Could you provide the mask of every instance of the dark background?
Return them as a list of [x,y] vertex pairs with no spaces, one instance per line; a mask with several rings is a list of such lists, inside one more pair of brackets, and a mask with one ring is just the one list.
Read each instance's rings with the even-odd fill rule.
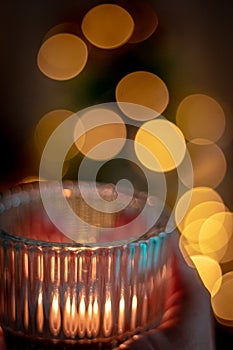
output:
[[[62,82],[49,79],[40,72],[36,64],[36,56],[46,34],[52,27],[65,22],[75,22],[79,27],[84,14],[92,7],[105,1],[64,0],[16,1],[3,1],[1,5],[0,38],[0,71],[1,83],[0,106],[0,187],[2,188],[18,181],[25,176],[38,174],[38,157],[34,147],[33,134],[36,124],[44,114],[53,109],[64,108],[75,111],[94,104],[113,101],[115,85],[123,75],[138,69],[149,70],[159,75],[167,84],[170,95],[170,103],[163,116],[174,122],[178,103],[188,94],[201,93],[214,97],[223,106],[227,120],[227,129],[220,142],[226,156],[228,167],[226,176],[217,189],[230,209],[233,210],[233,66],[233,5],[231,1],[191,0],[158,0],[150,1],[154,7],[159,19],[159,26],[151,38],[137,45],[127,44],[122,48],[110,51],[101,50],[89,45],[89,61],[83,72],[76,78]],[[231,329],[216,324],[218,349],[231,349],[233,339]],[[119,3],[119,1],[108,1],[112,3]]]

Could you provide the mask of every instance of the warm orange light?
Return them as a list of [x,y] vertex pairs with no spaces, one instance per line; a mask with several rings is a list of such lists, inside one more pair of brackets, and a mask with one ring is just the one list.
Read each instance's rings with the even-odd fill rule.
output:
[[68,291],[65,302],[64,306],[63,325],[64,332],[67,337],[69,337],[74,338],[76,335],[78,331],[78,315],[76,307],[76,299],[74,294],[71,300],[70,292]]
[[137,298],[136,294],[134,294],[132,299],[131,312],[131,329],[135,329],[137,325]]
[[150,169],[159,172],[165,172],[170,171],[176,168],[181,163],[184,158],[186,150],[186,146],[184,138],[182,134],[178,128],[172,123],[164,119],[157,119],[146,122],[139,129],[135,137],[135,141],[134,145],[136,154],[141,163]]
[[25,290],[24,307],[23,311],[24,313],[23,317],[24,323],[25,330],[26,329],[28,329],[29,325],[29,308],[28,291],[28,286],[26,286]]
[[[35,142],[37,147],[40,154],[42,154],[45,146],[53,132],[58,128],[58,126],[73,114],[73,112],[69,110],[63,109],[56,109],[58,110],[53,110],[47,113],[41,118],[37,124],[34,135]],[[58,159],[57,154],[63,150],[65,144],[70,141],[70,136],[66,135],[63,131],[59,132],[57,130],[57,138],[56,147],[50,149],[50,152],[46,152],[46,156],[49,161],[55,161]],[[73,145],[67,153],[66,160],[73,158],[78,152],[77,148]]]
[[232,271],[223,275],[221,279],[219,279],[221,280],[216,282],[216,288],[213,290],[212,295],[211,302],[214,313],[217,317],[219,322],[227,325],[231,325],[232,327],[233,317],[233,292],[232,294],[233,286],[233,271]]
[[51,333],[55,336],[56,336],[60,333],[61,325],[61,316],[60,303],[60,299],[59,295],[58,290],[55,290],[52,297],[52,301],[50,306],[49,317],[49,324]]
[[[193,141],[188,143],[187,142],[187,147],[189,154],[191,158],[193,169],[193,176],[194,186],[209,186],[215,188],[220,184],[224,177],[226,173],[227,166],[226,161],[224,154],[220,148],[214,143],[210,144],[197,144]],[[185,185],[189,186],[188,181],[187,184],[183,178]]]
[[[143,121],[147,120],[152,119],[160,115],[166,108],[168,104],[169,100],[169,95],[168,90],[164,82],[156,75],[150,72],[144,71],[137,71],[127,75],[121,79],[116,88],[116,99],[121,110],[129,117],[133,119]],[[146,111],[145,107],[149,108]],[[127,101],[127,104],[123,103]]]
[[67,33],[61,33],[53,36],[46,40],[41,46],[38,53],[37,59],[37,63],[39,68],[43,74],[52,79],[57,80],[67,80],[73,78],[79,74],[84,68],[86,64],[88,56],[88,52],[87,47],[85,43],[82,39],[75,35]]
[[118,324],[118,333],[120,334],[124,332],[125,322],[125,302],[124,295],[122,295],[120,299],[119,306]]
[[85,302],[84,291],[82,291],[81,296],[80,302],[79,305],[79,312],[78,317],[79,315],[78,333],[81,338],[84,337],[86,329],[86,307]]
[[121,46],[127,42],[131,36],[133,32],[134,26],[134,22],[132,18],[128,12],[123,8],[117,5],[113,4],[102,4],[92,8],[83,19],[81,27],[84,34],[87,39],[94,45],[100,48],[107,49],[112,49],[117,48]]
[[104,333],[106,337],[111,335],[112,329],[112,308],[111,299],[109,295],[107,295],[104,309],[104,313],[103,328]]
[[177,110],[176,118],[177,124],[183,132],[187,140],[197,139],[196,141],[198,144],[200,139],[208,139],[210,143],[217,141],[222,135],[224,131],[225,127],[225,115],[223,110],[219,103],[214,99],[209,96],[202,94],[194,94],[186,97],[180,104]]
[[192,260],[203,282],[205,286],[211,294],[214,287],[216,283],[222,275],[221,267],[220,266],[218,262],[212,258],[208,256],[202,255],[195,255],[190,257]]
[[213,201],[222,202],[222,199],[220,195],[213,189],[209,187],[194,187],[194,188],[187,191],[181,196],[177,203],[175,207],[175,220],[178,227],[181,231],[184,229],[185,222],[185,218],[186,220],[188,214],[194,207],[203,202],[209,201]]
[[37,309],[36,313],[36,317],[37,329],[39,333],[41,333],[43,332],[44,320],[44,315],[43,302],[43,298],[42,289],[40,289],[38,295]]
[[105,160],[114,158],[114,156],[120,152],[123,147],[125,143],[127,134],[126,127],[121,117],[116,113],[108,109],[102,108],[94,108],[89,110],[81,116],[76,125],[74,132],[74,139],[76,147],[85,155],[90,158],[96,160]]
[[126,0],[125,6],[128,10],[131,15],[132,15],[135,25],[133,33],[129,40],[130,43],[138,43],[143,41],[149,38],[155,31],[158,25],[158,18],[155,12],[154,8],[151,4],[147,2],[143,2],[140,0],[136,0],[132,3]]

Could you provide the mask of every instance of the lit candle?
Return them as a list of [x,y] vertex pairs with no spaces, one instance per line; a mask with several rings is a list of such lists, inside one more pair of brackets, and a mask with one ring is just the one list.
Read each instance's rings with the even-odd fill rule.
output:
[[77,304],[77,300],[75,294],[76,293],[73,293],[72,300],[71,299],[70,291],[67,292],[66,295],[64,306],[63,326],[64,332],[67,337],[69,337],[74,338],[76,335],[78,331],[78,315],[76,306]]
[[44,318],[43,302],[43,298],[42,289],[39,290],[38,299],[37,308],[36,319],[37,329],[39,333],[41,333],[43,332]]
[[137,296],[138,295],[134,294],[132,299],[131,312],[131,328],[132,330],[136,328],[137,322]]
[[53,335],[56,336],[59,334],[61,327],[61,319],[60,300],[59,293],[57,289],[56,289],[53,294],[52,299],[51,306],[50,304],[49,322],[50,330]]
[[85,298],[85,294],[84,290],[82,290],[81,295],[81,297],[79,305],[79,318],[78,331],[80,338],[83,338],[85,334],[86,326],[86,313]]
[[124,296],[123,293],[120,299],[119,305],[119,309],[118,326],[118,333],[121,334],[124,332],[125,322],[125,303]]
[[107,292],[106,299],[104,310],[104,315],[103,328],[104,334],[106,337],[110,336],[112,329],[112,308],[110,295]]

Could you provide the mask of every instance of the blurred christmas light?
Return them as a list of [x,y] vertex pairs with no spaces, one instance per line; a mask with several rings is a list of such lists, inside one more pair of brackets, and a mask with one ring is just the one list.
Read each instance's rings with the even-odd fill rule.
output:
[[[47,142],[51,135],[58,126],[65,120],[70,117],[73,113],[72,111],[63,109],[56,109],[58,110],[53,110],[47,113],[41,118],[37,124],[35,129],[34,136],[35,143],[40,154],[42,153]],[[56,154],[59,152],[59,146],[61,149],[69,136],[63,133],[59,133],[59,142],[57,142],[57,145],[49,155],[50,160],[56,160],[57,158]],[[78,149],[74,146],[72,146],[67,154],[66,160],[73,158],[78,152]]]
[[[215,189],[222,181],[226,173],[227,167],[225,156],[221,149],[214,143],[206,144],[208,143],[196,144],[193,140],[187,143],[187,148],[192,161],[194,180],[194,186],[209,186]],[[184,184],[188,186],[188,183],[184,180]]]
[[155,171],[162,172],[160,171],[166,172],[175,169],[181,163],[184,158],[186,150],[186,146],[183,134],[180,131],[176,125],[164,119],[157,119],[146,122],[142,125],[137,132],[135,139],[135,151],[140,162],[148,168]]
[[98,47],[104,49],[112,49],[120,47],[128,41],[132,34],[134,29],[134,22],[130,14],[123,8],[117,5],[113,4],[102,4],[92,8],[88,13],[86,13],[81,26],[83,33],[89,42]]
[[83,40],[77,36],[72,34],[66,33],[61,33],[51,37],[44,42],[41,46],[38,53],[37,58],[37,63],[39,68],[43,74],[52,79],[57,80],[67,80],[73,78],[79,74],[84,68],[87,62],[88,54],[87,46]]
[[188,214],[194,207],[203,202],[210,201],[214,201],[223,202],[223,201],[220,195],[213,189],[209,187],[194,187],[194,188],[186,191],[179,200],[175,208],[175,220],[179,229],[182,231],[184,229],[185,225],[185,218],[186,220]]
[[[75,144],[78,150],[88,157],[95,160],[105,160],[113,158],[117,154],[118,154],[123,147],[125,143],[127,134],[126,127],[121,117],[115,112],[110,110],[111,109],[97,108],[93,107],[92,109],[82,114],[75,127],[74,134],[74,138]],[[104,141],[108,141],[107,145]],[[83,130],[80,129],[82,125]]]
[[215,286],[216,289],[216,282],[221,278],[222,274],[221,268],[218,262],[208,256],[202,255],[195,255],[190,257],[194,264],[205,286],[211,294]]
[[[160,77],[150,72],[144,71],[137,71],[127,75],[121,79],[116,88],[116,99],[121,109],[129,118],[142,121],[148,120],[156,117],[160,115],[166,108],[168,104],[169,100],[169,93],[167,87]],[[126,102],[138,105],[136,109],[134,105],[130,106],[120,103],[122,102]],[[151,108],[145,114],[145,107]],[[140,108],[140,105],[144,107]]]
[[199,139],[205,139],[211,142],[216,142],[222,135],[224,131],[225,127],[225,115],[223,110],[220,104],[214,99],[209,96],[202,94],[194,94],[188,96],[182,100],[177,110],[176,116],[176,120],[177,124],[183,132],[187,140],[191,141],[192,139],[196,139],[197,144]]

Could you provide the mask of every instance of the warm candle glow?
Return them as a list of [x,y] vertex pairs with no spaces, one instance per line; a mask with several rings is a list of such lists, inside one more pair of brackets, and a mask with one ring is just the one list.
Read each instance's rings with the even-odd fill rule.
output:
[[110,336],[112,329],[112,310],[111,299],[109,295],[107,295],[105,304],[104,315],[103,328],[105,336]]
[[38,258],[38,278],[42,283],[44,276],[44,268],[43,255],[39,255]]
[[92,320],[93,330],[93,336],[95,336],[96,337],[99,331],[100,321],[100,315],[99,308],[98,304],[97,297],[95,297],[93,305],[93,316]]
[[78,331],[78,315],[76,307],[76,298],[74,294],[72,298],[72,303],[71,300],[70,292],[68,292],[67,295],[65,303],[64,310],[63,326],[65,335],[68,337],[74,338],[76,335]]
[[51,282],[54,282],[55,280],[55,258],[53,255],[51,258],[51,265],[50,274]]
[[59,334],[61,326],[61,317],[60,304],[60,300],[58,290],[55,290],[55,291],[52,298],[52,302],[50,307],[49,320],[50,329],[53,335],[56,336]]
[[74,279],[77,284],[78,270],[78,258],[79,257],[75,256],[74,263]]
[[28,254],[26,253],[24,253],[24,274],[26,279],[28,279],[28,269],[29,271],[28,262]]
[[131,323],[131,329],[135,329],[136,328],[137,320],[137,297],[134,293],[132,300],[132,308]]
[[81,300],[80,299],[79,310],[79,323],[78,327],[79,335],[80,337],[84,337],[85,333],[86,323],[86,308],[85,304],[84,291],[82,291]]
[[94,256],[92,260],[92,280],[95,281],[96,279],[96,256]]
[[88,337],[91,337],[92,335],[92,329],[93,331],[92,322],[93,307],[92,304],[92,296],[90,296],[90,298],[87,311],[86,323],[87,333]]
[[26,286],[25,291],[24,307],[24,325],[25,329],[28,329],[29,323],[29,312],[28,297],[28,286]]
[[67,255],[64,260],[64,282],[66,282],[67,284],[68,280],[68,269],[69,263]]
[[118,326],[118,331],[120,334],[123,333],[125,325],[125,304],[124,295],[122,295],[119,303],[119,309]]
[[43,299],[42,290],[40,289],[38,296],[37,312],[36,316],[37,326],[38,331],[41,333],[43,332],[44,318],[43,301]]
[[81,255],[79,258],[79,265],[78,278],[81,283],[82,280],[82,271],[83,259]]

